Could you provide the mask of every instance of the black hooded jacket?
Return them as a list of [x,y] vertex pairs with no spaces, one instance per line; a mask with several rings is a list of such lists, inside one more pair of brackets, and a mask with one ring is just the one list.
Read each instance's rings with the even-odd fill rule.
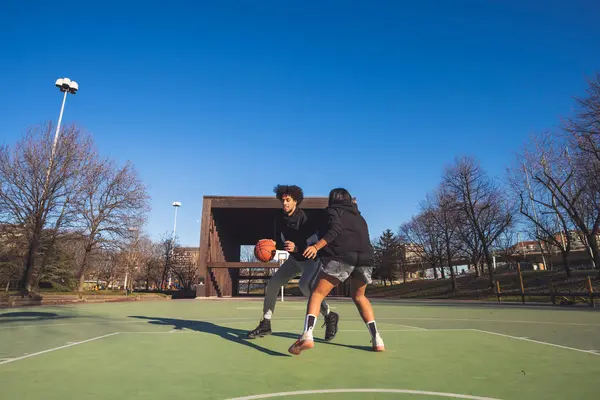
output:
[[290,253],[290,256],[298,261],[303,261],[307,259],[302,255],[307,246],[307,241],[315,234],[315,243],[317,236],[317,228],[314,220],[310,219],[302,209],[297,208],[292,215],[288,215],[282,212],[282,214],[277,224],[277,235],[276,240],[278,249],[283,249],[284,240],[293,242],[296,246],[295,251]]
[[330,260],[336,260],[354,265],[356,262],[356,253],[358,253],[358,263],[362,266],[373,265],[373,248],[370,242],[368,226],[357,207],[351,200],[331,203],[327,209],[328,221],[328,228],[326,232],[322,237],[328,244],[319,252],[319,256],[324,263]]

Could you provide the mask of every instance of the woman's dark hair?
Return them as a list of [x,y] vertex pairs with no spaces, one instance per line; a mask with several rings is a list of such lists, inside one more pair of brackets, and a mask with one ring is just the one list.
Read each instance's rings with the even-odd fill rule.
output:
[[336,188],[332,190],[331,189],[329,196],[329,205],[333,204],[334,203],[351,203],[352,201],[352,197],[348,191],[349,190],[347,190],[343,188]]
[[287,195],[293,198],[297,202],[297,206],[301,204],[304,198],[303,190],[299,187],[295,185],[278,185],[274,188],[274,192],[278,200],[282,201],[284,196]]

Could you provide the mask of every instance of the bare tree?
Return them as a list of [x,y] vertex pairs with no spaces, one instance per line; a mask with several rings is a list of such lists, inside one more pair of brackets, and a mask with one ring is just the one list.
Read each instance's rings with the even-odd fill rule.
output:
[[515,251],[515,244],[517,241],[517,233],[512,225],[499,235],[496,240],[493,244],[494,253],[504,259],[510,266],[513,255]]
[[[240,262],[259,262],[255,255],[252,246],[242,246],[240,253]],[[247,276],[248,276],[247,283],[247,288],[246,293],[249,294],[251,289],[251,286],[253,281],[252,277],[253,275],[253,271],[260,273],[258,269],[252,268],[246,268],[239,271]]]
[[92,251],[98,250],[102,244],[116,241],[129,235],[130,229],[141,226],[149,209],[146,190],[132,165],[128,163],[121,167],[116,167],[112,161],[93,159],[84,173],[85,178],[81,196],[77,202],[78,210],[81,216],[82,230],[86,238],[84,257],[79,268],[79,291],[83,291],[83,283],[89,267],[89,261]]
[[141,266],[140,277],[148,291],[151,285],[157,288],[162,288],[163,272],[165,264],[163,257],[164,256],[163,251],[162,244],[153,242],[144,238],[140,241],[139,250],[141,257]]
[[578,149],[588,157],[582,157],[587,160],[589,166],[597,171],[600,164],[600,72],[597,72],[594,78],[588,80],[587,96],[582,98],[577,98],[576,101],[579,108],[575,116],[569,119],[565,122],[564,127],[572,147]]
[[573,188],[578,197],[568,204],[564,198],[566,210],[576,226],[585,237],[595,268],[600,269],[600,252],[598,242],[598,236],[600,232],[600,73],[596,73],[595,77],[589,80],[586,97],[576,99],[578,109],[574,116],[566,120],[564,127],[565,134],[571,154],[567,153],[574,177]]
[[[539,193],[533,197],[533,201],[537,206],[553,212],[560,220],[556,225],[567,233],[572,225],[585,240],[592,262],[596,268],[600,268],[600,254],[598,250],[597,235],[600,224],[600,210],[595,203],[597,195],[594,188],[594,178],[589,176],[585,166],[577,167],[585,161],[580,158],[574,159],[568,147],[564,147],[552,135],[546,134],[535,139],[534,150],[529,152],[525,149],[526,161],[526,170],[531,179],[534,193]],[[563,244],[555,241],[563,250],[567,251],[567,243]],[[577,155],[582,158],[582,152]],[[571,235],[565,234],[565,239]],[[525,208],[522,212],[528,212]]]
[[443,184],[461,206],[461,213],[464,219],[468,222],[481,243],[485,260],[488,267],[490,282],[490,286],[493,287],[493,270],[491,249],[492,245],[499,235],[512,224],[513,213],[503,192],[494,180],[490,179],[480,166],[474,159],[467,157],[462,157],[445,170]]
[[427,196],[425,202],[421,203],[421,210],[430,217],[442,241],[445,262],[450,271],[452,286],[452,291],[456,291],[456,279],[454,267],[454,263],[455,257],[459,254],[460,244],[458,240],[460,225],[460,205],[450,191],[449,191],[442,185],[432,194]]
[[106,282],[105,287],[113,286],[113,283],[121,276],[123,263],[123,253],[109,250],[100,251],[100,256],[97,264],[96,275],[98,281]]
[[461,243],[460,252],[463,256],[469,260],[469,262],[474,268],[477,278],[485,274],[484,265],[484,254],[482,245],[478,235],[468,221],[462,220],[459,225],[458,234],[459,242]]
[[162,237],[160,241],[158,246],[160,250],[161,269],[160,278],[159,288],[163,290],[167,284],[168,278],[172,271],[174,263],[174,250],[177,245],[177,238],[173,238],[171,232],[165,232]]
[[[568,211],[560,204],[574,200],[571,196],[580,196],[573,191],[574,175],[564,152],[553,134],[545,133],[534,138],[531,149],[526,148],[522,155],[522,165],[513,168],[509,173],[509,181],[519,205],[519,211],[531,228],[531,235],[537,239],[542,254],[547,253],[547,247],[558,249],[561,254],[566,275],[570,276],[569,256],[572,246],[571,234],[572,223]],[[557,199],[561,193],[563,198],[562,202]],[[541,243],[546,243],[545,250]]]
[[42,127],[31,129],[12,149],[7,146],[0,147],[0,222],[23,226],[27,240],[27,247],[20,286],[23,292],[31,292],[34,288],[33,274],[40,247],[42,233],[48,226],[53,226],[55,230],[59,229],[69,208],[69,200],[77,190],[80,175],[91,147],[91,139],[75,126],[66,127],[62,130],[57,146],[53,148],[54,126],[49,123]]
[[444,249],[442,236],[433,219],[432,215],[428,212],[422,212],[400,227],[400,235],[403,236],[410,245],[412,252],[418,255],[422,259],[430,264],[433,269],[435,279],[439,278],[438,277],[436,268],[441,268],[442,278],[445,278],[443,269]]
[[198,276],[198,268],[197,261],[192,253],[181,247],[175,247],[174,252],[173,273],[177,278],[182,289],[186,290],[190,290],[193,284],[195,283]]

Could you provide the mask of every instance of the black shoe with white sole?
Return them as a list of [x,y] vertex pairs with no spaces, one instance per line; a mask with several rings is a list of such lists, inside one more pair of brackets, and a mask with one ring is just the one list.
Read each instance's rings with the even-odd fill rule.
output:
[[263,337],[272,333],[270,321],[269,319],[262,319],[259,324],[258,327],[251,331],[247,334],[247,338],[253,339],[257,337]]

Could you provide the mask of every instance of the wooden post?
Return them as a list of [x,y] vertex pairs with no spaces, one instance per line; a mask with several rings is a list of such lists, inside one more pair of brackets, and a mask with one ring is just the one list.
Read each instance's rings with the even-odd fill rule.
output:
[[522,303],[525,304],[525,300],[524,287],[522,274],[521,270],[520,263],[517,263],[517,267],[519,278],[521,295],[522,299]]
[[591,307],[595,307],[593,293],[593,287],[591,281],[591,279],[588,275],[587,280],[587,287],[589,295],[589,306]]
[[557,304],[556,303],[555,291],[554,288],[553,283],[554,282],[550,281],[549,285],[551,300],[553,305]]
[[496,286],[497,298],[499,304],[501,301],[501,291],[500,284],[498,280],[496,280]]

